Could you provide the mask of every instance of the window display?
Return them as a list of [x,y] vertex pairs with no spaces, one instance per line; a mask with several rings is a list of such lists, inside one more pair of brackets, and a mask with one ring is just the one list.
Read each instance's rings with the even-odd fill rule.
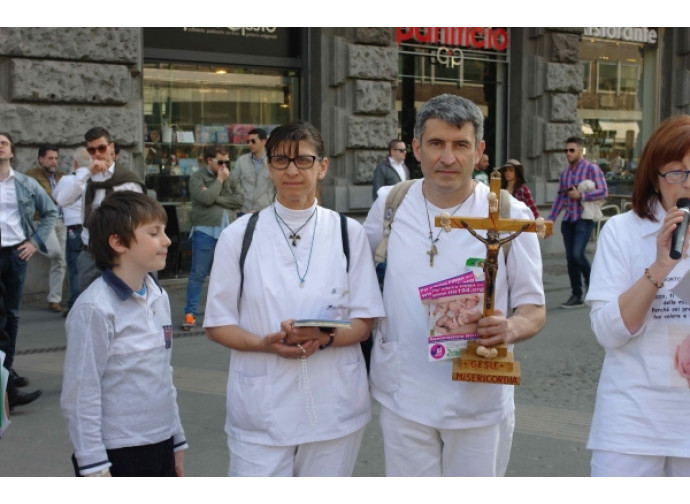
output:
[[650,58],[657,50],[656,46],[647,43],[605,40],[586,36],[581,40],[579,55],[583,68],[583,89],[578,105],[578,116],[581,121],[586,150],[586,157],[600,166],[606,175],[610,194],[631,194],[634,174],[644,140],[641,136],[645,122],[654,117],[655,101],[648,99],[652,90],[644,88],[645,73],[654,72],[654,66],[649,64]]
[[275,126],[295,119],[298,100],[298,72],[212,65],[165,63],[145,63],[144,69],[145,157],[147,186],[156,193],[157,199],[162,202],[183,202],[188,200],[188,176],[205,165],[204,148],[210,144],[225,144],[230,150],[231,168],[238,157],[246,151],[246,133],[257,126],[270,133]]

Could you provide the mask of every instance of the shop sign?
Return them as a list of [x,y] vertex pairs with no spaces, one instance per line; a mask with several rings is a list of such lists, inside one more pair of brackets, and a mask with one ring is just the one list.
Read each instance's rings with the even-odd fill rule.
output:
[[463,60],[463,54],[461,49],[455,49],[444,47],[439,47],[436,51],[435,56],[431,60],[431,64],[438,64],[450,68],[454,68],[460,66]]
[[658,37],[657,30],[649,28],[633,27],[586,27],[584,30],[584,35],[590,37],[603,38],[608,39],[651,44],[656,44]]
[[464,47],[470,49],[476,49],[504,51],[508,48],[508,34],[505,28],[461,27],[397,27],[396,32],[396,39],[398,46],[403,42],[425,44],[441,44],[445,46]]
[[236,36],[248,38],[260,38],[274,40],[278,38],[276,31],[277,27],[237,27],[215,28],[197,28],[187,27],[182,29],[189,33],[212,34],[231,36]]
[[144,28],[144,48],[153,48],[231,54],[238,54],[254,56],[264,56],[297,58],[300,56],[301,40],[299,28],[274,27],[208,27],[162,28]]

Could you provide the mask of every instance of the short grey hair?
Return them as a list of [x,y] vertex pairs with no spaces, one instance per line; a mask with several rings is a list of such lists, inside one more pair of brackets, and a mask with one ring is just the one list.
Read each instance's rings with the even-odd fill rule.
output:
[[439,119],[447,123],[461,128],[466,122],[470,122],[474,127],[477,146],[483,140],[484,126],[484,118],[482,113],[478,106],[470,100],[460,96],[449,94],[441,94],[427,101],[420,109],[417,114],[414,131],[415,137],[420,144],[424,132],[426,121],[430,119]]
[[76,163],[78,167],[87,167],[91,165],[92,159],[88,152],[86,148],[82,146],[77,148],[73,153],[72,158]]

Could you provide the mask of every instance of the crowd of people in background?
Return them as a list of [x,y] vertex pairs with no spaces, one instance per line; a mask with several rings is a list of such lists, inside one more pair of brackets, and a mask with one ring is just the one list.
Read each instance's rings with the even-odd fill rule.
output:
[[[225,427],[231,476],[351,476],[367,424],[372,418],[372,397],[379,403],[386,476],[505,476],[516,421],[512,386],[450,380],[452,361],[428,362],[429,320],[420,302],[419,287],[440,283],[451,285],[473,260],[488,255],[486,244],[473,233],[436,229],[433,215],[484,217],[491,212],[491,177],[499,177],[510,219],[533,221],[540,217],[523,164],[513,157],[491,171],[481,109],[467,98],[446,94],[429,99],[418,111],[411,144],[392,138],[383,161],[373,170],[372,205],[363,224],[320,205],[319,189],[331,166],[322,135],[311,123],[294,122],[276,127],[269,136],[260,127],[247,132],[248,152],[237,159],[233,171],[228,149],[214,144],[204,150],[205,165],[190,175],[192,262],[181,329],[197,326],[204,282],[209,279],[203,324],[208,339],[230,350]],[[0,343],[7,384],[5,413],[39,399],[41,390],[22,391],[31,381],[14,370],[21,303],[28,262],[37,251],[49,259],[47,309],[65,315],[67,343],[61,400],[76,476],[183,476],[187,443],[172,378],[173,318],[167,293],[155,275],[166,266],[168,214],[148,193],[142,178],[117,161],[119,148],[106,128],[92,127],[71,156],[69,174],[58,171],[60,148],[47,144],[38,148],[38,165],[24,174],[14,165],[15,145],[9,133],[0,132]],[[560,222],[571,292],[562,309],[591,306],[592,331],[606,352],[588,445],[593,476],[690,476],[690,443],[684,423],[690,412],[690,335],[682,322],[658,316],[688,269],[686,232],[690,203],[690,116],[665,120],[648,140],[636,169],[631,211],[611,218],[599,237],[592,265],[585,251],[597,219],[592,213],[609,196],[605,172],[586,157],[584,139],[574,136],[564,139],[565,166],[547,220]],[[479,345],[511,347],[539,333],[546,319],[541,252],[535,233],[516,234],[509,250],[496,247],[492,311],[468,310],[462,322],[472,327]],[[405,159],[410,154],[419,164],[423,178],[412,179]],[[67,272],[70,298],[63,307],[62,290]],[[675,302],[690,303],[680,293]]]

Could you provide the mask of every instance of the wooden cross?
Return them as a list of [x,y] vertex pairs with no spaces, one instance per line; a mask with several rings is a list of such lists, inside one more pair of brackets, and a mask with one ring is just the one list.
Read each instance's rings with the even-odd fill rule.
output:
[[[487,249],[487,256],[483,267],[485,279],[484,306],[483,317],[491,316],[494,310],[496,273],[499,266],[498,257],[501,246],[515,238],[523,232],[535,232],[545,236],[551,236],[553,229],[553,222],[541,219],[535,220],[500,218],[501,173],[494,170],[490,176],[489,213],[488,218],[466,217],[451,217],[447,215],[436,216],[435,223],[437,227],[442,226],[447,231],[453,228],[466,229],[476,238],[484,243]],[[488,349],[469,341],[467,350],[463,350],[461,357],[454,360],[453,373],[453,380],[495,383],[520,384],[519,363],[513,361],[512,355],[504,343]],[[478,229],[487,229],[487,238],[481,237],[474,231]],[[499,232],[514,232],[503,239],[499,238]],[[492,358],[491,362],[485,361]]]

